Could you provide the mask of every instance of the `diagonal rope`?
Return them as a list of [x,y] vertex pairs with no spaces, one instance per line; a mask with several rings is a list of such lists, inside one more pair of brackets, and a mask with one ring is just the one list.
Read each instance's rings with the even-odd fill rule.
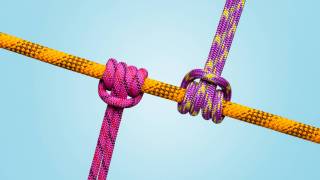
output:
[[[10,35],[0,32],[0,48],[6,49],[47,63],[95,78],[101,79],[105,70],[106,66],[95,62],[59,51],[33,43],[29,41]],[[317,143],[320,143],[320,128],[304,124],[276,115],[231,102],[227,102],[223,101],[223,115],[249,123],[264,127],[283,133],[307,140]],[[181,102],[185,95],[186,90],[182,88],[155,80],[147,78],[142,87],[143,92],[177,102]],[[42,50],[40,54],[36,48],[40,46]],[[55,63],[59,60],[59,64]]]

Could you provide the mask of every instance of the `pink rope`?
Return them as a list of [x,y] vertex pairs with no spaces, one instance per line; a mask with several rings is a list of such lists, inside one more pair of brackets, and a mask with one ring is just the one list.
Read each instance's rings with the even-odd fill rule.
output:
[[[117,135],[121,120],[123,109],[126,108],[131,107],[138,104],[141,99],[143,94],[141,88],[147,75],[147,71],[144,69],[138,69],[133,66],[128,66],[122,62],[118,63],[115,59],[109,59],[106,65],[106,69],[102,78],[99,82],[98,89],[98,93],[102,100],[108,104],[104,117],[101,128],[94,155],[89,174],[88,180],[96,180],[97,178],[100,180],[106,180],[108,172]],[[133,98],[127,99],[128,96]],[[107,91],[111,91],[110,95]]]

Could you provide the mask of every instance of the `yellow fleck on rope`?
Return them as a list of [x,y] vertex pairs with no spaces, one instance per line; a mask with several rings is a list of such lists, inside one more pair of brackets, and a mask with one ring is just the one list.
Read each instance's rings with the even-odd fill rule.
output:
[[[100,79],[102,76],[105,69],[105,66],[80,57],[75,56],[40,45],[0,32],[0,47],[8,50],[14,52],[48,63],[86,75]],[[231,102],[223,102],[223,115],[237,119],[277,131],[317,143],[320,143],[320,128],[315,127],[297,122],[292,120],[251,108]],[[142,88],[143,92],[178,102],[181,102],[185,94],[185,89],[172,85],[148,78],[145,82]]]

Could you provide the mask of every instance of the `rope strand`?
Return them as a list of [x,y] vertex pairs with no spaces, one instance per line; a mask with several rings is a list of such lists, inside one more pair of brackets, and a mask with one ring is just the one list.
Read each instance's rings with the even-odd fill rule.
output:
[[[223,101],[231,101],[231,87],[228,81],[220,76],[221,75],[227,56],[229,52],[234,35],[244,6],[245,0],[227,0],[224,7],[211,48],[204,69],[194,69],[185,76],[181,84],[181,87],[186,88],[186,94],[182,102],[178,103],[178,109],[180,113],[184,114],[188,112],[193,116],[198,114],[201,109],[202,111],[202,117],[207,120],[212,119],[213,122],[220,123],[224,119],[223,110]],[[200,79],[199,83],[194,81],[196,79]]]
[[[95,179],[103,180],[107,178],[108,173],[115,144],[124,108],[128,108],[138,104],[141,99],[143,94],[141,90],[141,87],[144,81],[147,76],[147,71],[144,69],[138,69],[133,66],[128,66],[122,62],[118,63],[115,59],[109,59],[106,65],[106,69],[102,78],[99,82],[98,91],[100,96],[102,100],[108,104],[104,117],[96,147],[94,155],[89,173],[88,180],[97,180]],[[133,97],[127,100],[127,96]],[[111,94],[110,94],[106,91],[111,91]]]
[[[59,51],[30,42],[17,37],[0,32],[0,48],[6,49],[47,63],[95,78],[101,79],[105,70],[106,66],[95,62]],[[268,113],[264,116],[256,112],[262,112],[262,111],[234,103],[222,101],[223,109],[223,115],[229,117],[274,130],[283,133],[297,137],[320,144],[320,128],[307,125],[275,115]],[[142,92],[157,96],[177,102],[181,102],[185,95],[186,89],[148,78],[146,78],[142,87]],[[267,117],[269,121],[265,121]]]

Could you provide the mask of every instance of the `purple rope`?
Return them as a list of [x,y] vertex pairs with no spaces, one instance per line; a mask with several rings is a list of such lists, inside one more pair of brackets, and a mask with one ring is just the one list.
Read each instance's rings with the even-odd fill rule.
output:
[[[128,108],[138,104],[141,99],[143,94],[141,88],[147,76],[147,71],[144,69],[138,69],[133,66],[128,66],[122,62],[118,63],[115,59],[109,59],[106,65],[106,69],[102,78],[99,82],[98,91],[99,95],[104,102],[108,104],[104,117],[101,128],[95,151],[88,178],[90,180],[96,180],[97,178],[100,180],[106,180],[116,139],[121,120],[122,115],[124,108]],[[110,94],[106,91],[111,91],[111,94]],[[133,98],[127,99],[128,96]]]
[[[178,109],[181,114],[189,113],[194,116],[198,114],[201,109],[203,118],[207,120],[211,119],[216,123],[220,123],[224,117],[222,113],[222,100],[230,101],[231,97],[231,86],[221,75],[236,29],[244,6],[245,0],[227,0],[221,17],[217,29],[208,57],[204,70],[200,69],[194,69],[185,76],[181,84],[181,88],[186,88],[186,94],[182,102],[178,103]],[[193,81],[200,78],[199,82]]]

